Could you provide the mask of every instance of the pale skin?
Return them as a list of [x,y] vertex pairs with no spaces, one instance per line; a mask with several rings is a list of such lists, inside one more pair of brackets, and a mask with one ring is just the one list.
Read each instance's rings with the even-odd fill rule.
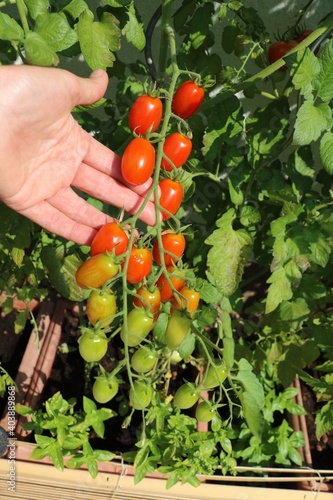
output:
[[[89,105],[98,101],[105,93],[108,83],[108,75],[99,69],[88,78],[81,78],[63,69],[26,66],[1,66],[0,71],[0,200],[14,210],[51,232],[79,244],[89,244],[99,228],[112,219],[104,213],[93,207],[74,191],[73,187],[97,199],[131,213],[135,213],[141,204],[151,184],[151,180],[139,187],[127,186],[121,175],[120,157],[83,130],[72,115],[72,109],[78,105]],[[155,223],[155,206],[150,200],[140,216],[141,220],[151,225]]]

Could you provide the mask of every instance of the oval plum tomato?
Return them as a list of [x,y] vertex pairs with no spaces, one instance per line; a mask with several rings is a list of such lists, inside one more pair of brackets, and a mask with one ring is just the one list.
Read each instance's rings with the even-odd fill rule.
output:
[[311,30],[304,30],[296,39],[297,42],[299,43],[309,36],[313,31]]
[[200,294],[196,290],[192,289],[187,286],[183,286],[179,291],[178,301],[176,297],[173,299],[172,304],[173,308],[179,309],[182,308],[186,310],[190,313],[190,316],[193,316],[198,307],[200,299]]
[[98,322],[101,327],[105,327],[111,324],[114,318],[116,311],[117,307],[116,302],[116,298],[114,294],[107,291],[101,291],[93,290],[90,294],[87,300],[86,311],[87,316],[91,324],[94,325]]
[[172,110],[174,114],[186,120],[188,118],[192,116],[199,108],[204,98],[204,89],[193,81],[189,80],[190,81],[186,81],[179,86],[174,95],[172,101]]
[[191,319],[180,311],[176,310],[170,317],[168,321],[166,330],[164,336],[164,342],[166,346],[170,349],[177,349],[182,343],[186,335],[190,328],[191,323]]
[[[182,233],[166,232],[161,235],[162,245],[162,254],[165,266],[168,266],[180,259],[183,255],[185,249],[186,241],[184,236]],[[158,240],[156,239],[153,245],[153,258],[158,265],[161,265],[161,258],[159,244]]]
[[80,265],[76,272],[76,279],[77,283],[80,287],[85,289],[90,288],[100,288],[108,281],[114,277],[119,272],[119,267],[111,254],[99,254],[89,258]]
[[145,408],[150,404],[152,397],[153,390],[152,386],[145,383],[141,381],[135,381],[130,389],[129,394],[129,398],[131,406],[136,410],[141,410]]
[[108,346],[108,342],[107,338],[103,332],[94,332],[86,330],[80,337],[78,341],[79,343],[79,352],[81,356],[85,361],[90,363],[99,361],[103,358],[107,351]]
[[216,408],[206,401],[201,401],[196,408],[195,415],[196,419],[201,422],[210,422],[213,418],[216,413]]
[[157,129],[161,121],[163,108],[162,105],[162,101],[158,98],[145,94],[138,97],[132,106],[129,113],[129,123],[130,129],[138,135],[145,136],[149,129],[151,133]]
[[163,220],[166,220],[176,213],[180,206],[182,202],[183,196],[183,189],[180,183],[169,178],[165,178],[159,182],[160,192],[159,205],[167,211],[162,210],[162,216]]
[[[146,286],[142,286],[136,291],[136,295],[133,302],[134,306],[139,307],[143,307],[153,314],[159,311],[161,302],[160,291],[157,287],[150,289]],[[154,321],[158,318],[154,317]]]
[[123,324],[120,334],[121,339],[125,343],[126,339],[128,347],[134,347],[140,344],[144,338],[146,338],[152,327],[153,323],[153,317],[143,308],[134,308],[128,313],[127,318],[127,332]]
[[152,264],[153,264],[151,251],[147,248],[133,247],[130,253],[129,258],[127,270],[126,278],[129,283],[134,284],[140,283],[143,279],[149,275],[152,269]]
[[200,391],[199,389],[187,384],[182,384],[177,390],[174,396],[173,402],[175,406],[181,409],[187,409],[192,407],[198,400],[200,396]]
[[187,160],[191,152],[192,148],[192,142],[189,138],[178,132],[175,132],[168,136],[165,140],[163,147],[163,152],[166,158],[163,157],[161,163],[161,168],[167,171],[172,171],[174,167],[178,168],[182,166]]
[[171,299],[175,290],[180,290],[185,282],[185,275],[184,271],[180,270],[175,266],[171,265],[166,268],[172,286],[171,287],[165,275],[166,274],[161,274],[156,283],[156,285],[160,291],[161,301],[165,302]]
[[228,371],[227,366],[223,363],[217,363],[219,364],[210,365],[207,370],[203,378],[202,384],[205,389],[209,389],[217,387],[224,382],[228,375]]
[[155,149],[151,143],[145,138],[138,137],[134,139],[129,143],[124,152],[121,161],[121,169],[122,175],[126,182],[133,185],[140,185],[146,182],[151,176],[154,170],[156,153],[155,154]]
[[117,393],[119,388],[119,384],[115,378],[108,378],[105,376],[100,376],[96,378],[92,388],[93,398],[94,396],[95,401],[101,404],[104,404],[110,401]]
[[[291,49],[297,45],[297,41],[295,40],[290,40],[286,41],[280,40],[279,41],[272,43],[269,48],[268,53],[268,57],[270,64],[274,63],[275,62],[286,55]],[[287,69],[287,65],[285,65],[280,68],[281,70],[285,70]]]
[[139,373],[146,373],[152,370],[155,366],[157,362],[158,356],[156,351],[152,349],[144,347],[141,347],[136,350],[132,356],[131,361],[131,365],[134,370]]
[[123,254],[127,250],[129,239],[125,231],[121,228],[117,222],[109,222],[100,228],[93,240],[91,244],[90,255],[93,256],[101,253],[110,252],[108,253],[114,252],[116,256]]

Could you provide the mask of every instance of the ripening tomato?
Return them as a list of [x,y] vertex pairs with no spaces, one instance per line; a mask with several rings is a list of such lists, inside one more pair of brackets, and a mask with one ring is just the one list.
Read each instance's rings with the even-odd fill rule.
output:
[[143,308],[134,308],[128,313],[127,318],[127,332],[124,324],[120,332],[120,336],[123,342],[127,341],[127,345],[130,347],[134,347],[140,344],[144,338],[146,338],[151,329],[153,325],[153,316],[147,312],[147,310]]
[[195,415],[196,419],[201,422],[209,422],[212,420],[216,413],[216,407],[215,407],[208,402],[206,401],[201,401],[196,408]]
[[179,302],[175,296],[172,302],[173,310],[182,308],[189,312],[191,317],[193,316],[198,307],[200,299],[200,294],[196,290],[192,289],[187,286],[183,286],[179,291],[179,297],[178,295]]
[[[162,258],[166,267],[177,261],[182,257],[185,249],[186,241],[184,235],[181,233],[177,233],[171,231],[163,233],[161,236],[162,244]],[[158,239],[155,239],[153,246],[153,258],[158,265],[161,265],[161,258]]]
[[168,321],[166,330],[164,336],[164,342],[166,346],[170,349],[177,349],[182,343],[184,339],[190,328],[191,323],[191,319],[180,311],[176,310],[170,317]]
[[202,381],[202,385],[204,389],[209,389],[217,387],[224,382],[228,375],[228,370],[225,364],[221,362],[213,365],[210,365],[205,373]]
[[132,356],[131,361],[131,365],[134,370],[139,373],[146,373],[150,371],[154,368],[156,364],[158,359],[158,355],[156,351],[150,348],[146,347],[139,347]]
[[96,378],[92,388],[93,398],[94,396],[95,401],[101,404],[104,404],[110,401],[117,393],[119,388],[119,384],[114,376],[111,378],[103,375]]
[[182,384],[177,390],[173,398],[173,402],[175,406],[181,409],[187,409],[192,407],[198,400],[200,396],[200,392],[199,388],[193,386],[188,384]]
[[147,407],[150,403],[152,398],[153,390],[152,386],[144,382],[138,380],[133,383],[133,387],[130,388],[129,394],[129,398],[131,406],[136,410],[141,410]]
[[150,288],[146,286],[141,286],[136,292],[137,295],[135,297],[133,303],[136,307],[143,307],[151,313],[155,313],[159,311],[161,302],[160,291],[157,287]]
[[114,319],[116,312],[117,307],[116,303],[116,299],[115,295],[111,292],[107,291],[101,291],[93,290],[90,294],[87,300],[86,311],[87,316],[91,324],[94,325],[98,322],[101,327],[105,327],[111,324]]
[[183,189],[180,183],[168,178],[160,180],[159,184],[161,195],[160,193],[159,203],[161,207],[166,210],[162,210],[162,216],[163,220],[166,220],[176,213],[180,206],[182,202],[183,196]]
[[129,258],[126,277],[127,281],[132,284],[136,284],[139,283],[151,273],[153,263],[151,251],[147,248],[133,247],[130,253]]
[[161,164],[161,168],[167,171],[172,171],[174,167],[177,168],[181,167],[187,160],[191,152],[192,148],[192,142],[189,138],[178,132],[175,132],[168,136],[165,140],[163,147],[163,152],[165,156],[162,159]]
[[[286,55],[291,49],[297,45],[297,41],[296,40],[292,40],[284,41],[280,40],[270,45],[268,52],[268,57],[270,64],[274,63],[275,62]],[[287,69],[287,65],[285,65],[280,68],[281,70],[285,70]]]
[[155,159],[156,155],[154,146],[145,138],[138,137],[133,139],[126,148],[121,159],[121,173],[126,182],[133,185],[140,185],[146,182],[151,176],[153,172],[155,164]]
[[116,256],[123,254],[127,250],[129,239],[125,231],[121,228],[117,222],[110,222],[102,226],[97,233],[94,238],[91,244],[90,255],[93,256],[101,253],[110,252],[108,253],[114,252]]
[[194,114],[199,108],[204,98],[204,89],[193,81],[189,80],[190,81],[186,81],[179,86],[174,95],[172,101],[172,110],[174,114],[186,120]]
[[165,275],[166,274],[161,274],[157,281],[156,285],[160,291],[161,302],[165,302],[171,299],[175,290],[180,290],[185,282],[185,274],[183,270],[179,269],[175,266],[172,265],[167,267],[167,273],[171,283],[172,287],[170,285]]
[[158,98],[145,94],[138,97],[132,106],[129,113],[129,124],[131,131],[143,136],[150,130],[151,133],[157,129],[161,121],[162,115],[162,101]]
[[98,254],[89,258],[80,265],[76,272],[76,279],[77,283],[80,287],[85,289],[90,288],[100,288],[117,274],[119,270],[119,266],[111,254]]
[[78,341],[79,345],[79,352],[81,356],[85,361],[90,363],[99,361],[103,358],[107,351],[108,343],[107,337],[102,331],[96,332],[86,330],[80,337]]

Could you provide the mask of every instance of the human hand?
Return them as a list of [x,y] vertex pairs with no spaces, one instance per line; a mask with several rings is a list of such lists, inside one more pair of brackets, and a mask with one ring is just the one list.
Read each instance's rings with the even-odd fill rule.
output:
[[[89,244],[96,233],[97,229],[112,219],[88,203],[74,191],[73,187],[97,199],[134,214],[141,204],[151,184],[151,179],[144,184],[135,188],[127,186],[121,175],[120,157],[96,140],[88,133],[82,129],[71,114],[72,109],[78,105],[89,105],[99,100],[104,94],[107,88],[108,78],[104,71],[98,70],[88,78],[80,78],[69,72],[58,68],[45,68],[29,66],[1,66],[0,74],[0,200],[17,212],[25,216],[49,231],[80,244]],[[141,220],[151,225],[155,223],[155,210],[153,202],[149,201],[142,213]]]

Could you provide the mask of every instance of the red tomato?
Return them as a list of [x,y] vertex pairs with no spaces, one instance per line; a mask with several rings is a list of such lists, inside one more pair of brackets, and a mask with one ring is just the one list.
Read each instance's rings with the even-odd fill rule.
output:
[[179,132],[175,132],[168,136],[165,140],[163,147],[163,153],[170,161],[163,157],[161,163],[161,168],[167,171],[172,171],[174,167],[178,168],[182,166],[187,160],[191,152],[192,148],[192,143],[190,139]]
[[111,254],[99,254],[89,258],[80,265],[76,272],[76,280],[78,285],[82,288],[100,288],[108,281],[114,277],[119,272],[119,268]]
[[172,302],[173,307],[177,309],[184,308],[190,313],[191,317],[197,309],[199,304],[200,299],[200,295],[197,291],[186,286],[183,286],[179,291],[180,295],[178,298],[180,302],[175,297]]
[[152,269],[152,254],[150,250],[146,248],[133,247],[130,253],[128,265],[126,278],[129,283],[134,284],[140,283],[143,279],[149,275]]
[[203,88],[199,86],[193,81],[189,80],[180,85],[180,86],[175,93],[172,100],[172,109],[173,113],[182,118],[186,119],[190,117],[197,111],[201,104],[203,100],[204,96],[204,92]]
[[114,251],[115,255],[119,255],[127,251],[128,243],[129,239],[125,231],[120,227],[118,223],[114,222],[109,222],[100,228],[93,240],[91,244],[90,255],[92,256],[103,253],[108,252],[110,253]]
[[124,152],[121,161],[121,172],[126,182],[135,185],[140,185],[146,182],[151,176],[154,169],[156,156],[155,149],[151,143],[147,139],[139,137],[134,139],[129,143]]
[[[296,40],[292,40],[284,41],[280,40],[270,45],[268,52],[268,57],[270,64],[271,64],[275,62],[286,55],[291,49],[297,45],[297,41]],[[280,68],[285,71],[287,68],[286,64]]]
[[167,267],[167,272],[171,282],[171,287],[165,275],[163,273],[157,281],[156,285],[160,291],[161,301],[165,302],[171,299],[175,290],[180,290],[185,283],[185,279],[184,272],[176,267],[172,265]]
[[162,102],[159,98],[144,94],[137,98],[132,107],[129,114],[129,125],[131,130],[137,134],[144,136],[148,131],[153,132],[157,129],[161,121],[162,115]]
[[176,213],[180,206],[182,202],[183,196],[183,189],[180,183],[168,178],[160,180],[159,185],[161,193],[159,200],[161,207],[167,211],[162,211],[162,216],[163,220],[169,219],[172,215]]
[[299,43],[309,36],[313,31],[311,30],[305,30],[303,33],[296,38],[296,41]]
[[[181,258],[184,252],[186,243],[184,235],[181,233],[167,232],[161,235],[162,243],[162,254],[165,266],[168,266],[175,262]],[[153,245],[153,257],[155,261],[158,265],[161,265],[161,259],[159,245],[157,238]]]

